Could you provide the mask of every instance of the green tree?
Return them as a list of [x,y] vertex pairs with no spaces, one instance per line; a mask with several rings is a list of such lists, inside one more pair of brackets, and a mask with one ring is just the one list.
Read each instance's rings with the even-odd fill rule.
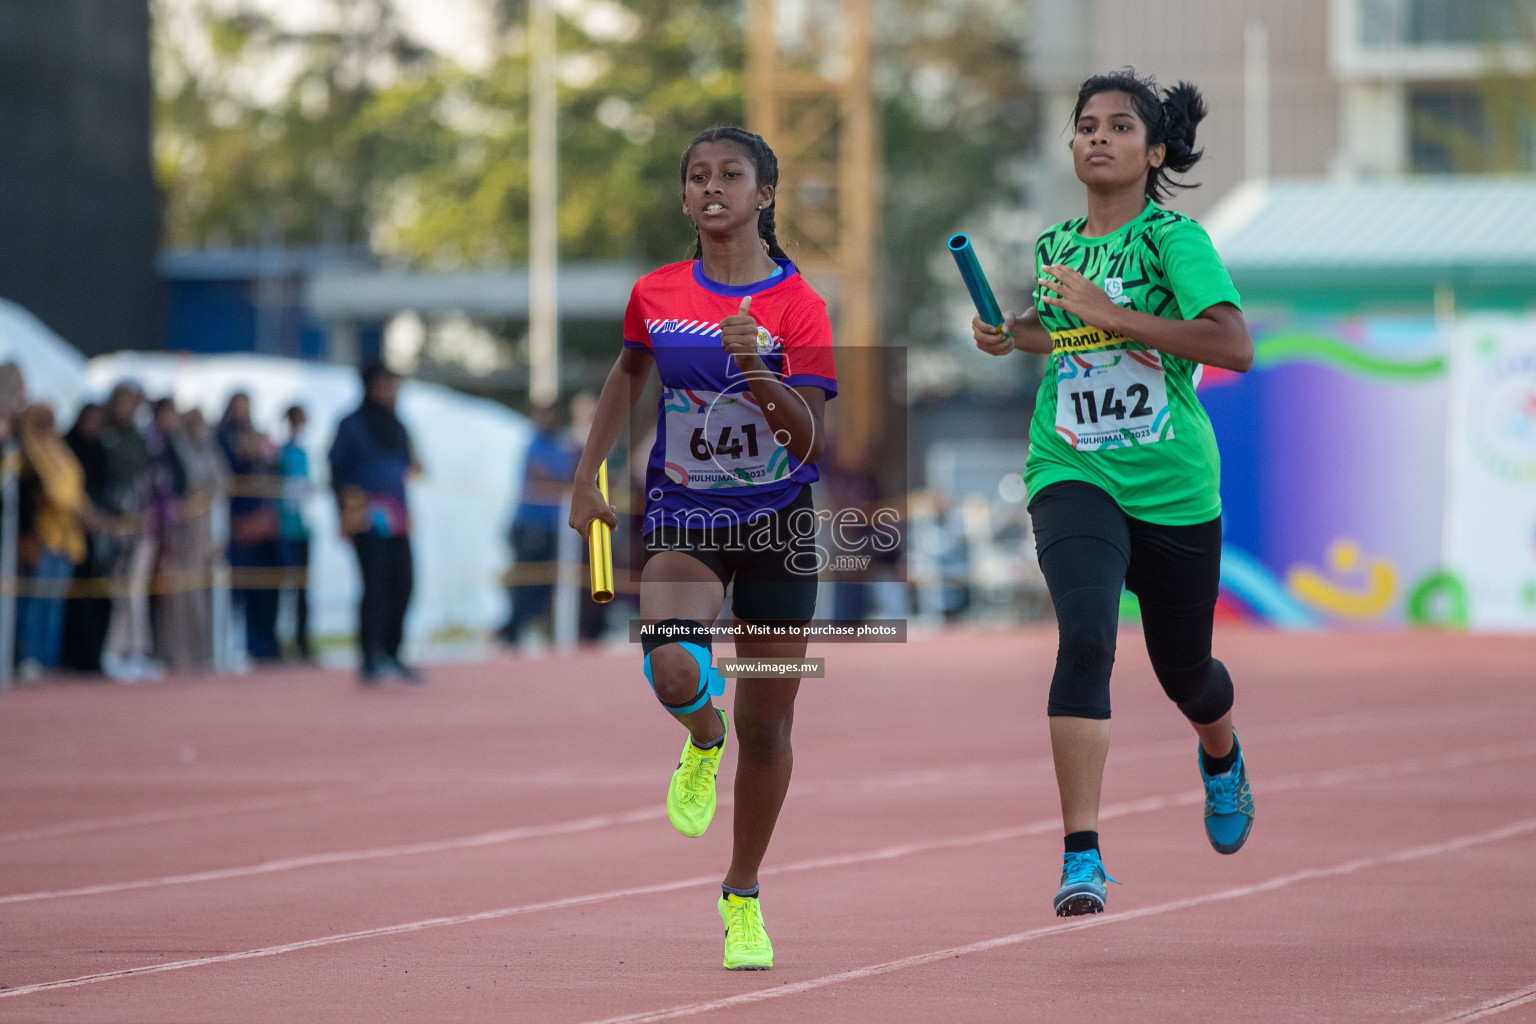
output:
[[451,141],[421,108],[388,132],[358,131],[362,118],[391,82],[414,82],[429,90],[442,61],[401,31],[392,0],[330,0],[335,28],[294,32],[253,9],[221,16],[207,0],[156,3],[156,170],[166,196],[165,239],[172,245],[255,244],[270,227],[290,242],[363,241],[387,183],[407,167],[444,158]]
[[[742,120],[741,63],[737,4],[730,0],[652,0],[618,18],[560,21],[560,244],[563,258],[628,258],[652,262],[679,258],[689,234],[674,197],[680,192],[676,160],[689,139],[708,123]],[[507,28],[508,50],[482,75],[455,75],[439,106],[458,131],[458,147],[453,160],[427,163],[395,182],[395,202],[378,239],[383,249],[426,264],[518,261],[527,255],[527,55],[520,32]],[[395,111],[383,103],[370,112],[381,132],[387,130]],[[511,11],[506,20],[515,26],[523,11]]]
[[[159,0],[157,164],[167,199],[166,237],[173,245],[255,244],[269,225],[290,245],[328,240],[369,246],[381,256],[424,267],[508,264],[527,257],[528,180],[526,6],[522,0],[493,0],[498,54],[485,70],[469,70],[413,41],[402,28],[392,0],[326,0],[333,28],[296,31],[248,9],[225,15],[212,0]],[[693,233],[679,210],[678,157],[689,139],[705,125],[744,118],[744,33],[741,0],[586,0],[560,17],[560,246],[566,259],[623,258],[654,264],[688,257]],[[878,10],[877,89],[883,113],[886,186],[883,219],[887,337],[923,345],[952,332],[932,310],[952,283],[935,275],[946,233],[1023,197],[1017,174],[1032,137],[1033,111],[1013,9],[987,0],[886,0]]]
[[943,248],[949,235],[986,221],[993,210],[1020,207],[1025,200],[1024,163],[1034,145],[1037,108],[1025,72],[1024,43],[1017,7],[978,0],[958,0],[937,6],[920,0],[888,0],[877,78],[883,94],[885,193],[882,215],[886,337],[913,346],[941,344],[956,328],[943,314],[945,297],[954,294],[959,282]]
[[[340,24],[362,26],[356,31],[294,32],[257,13],[217,14],[205,0],[195,0],[195,23],[164,24],[158,35],[157,164],[167,198],[166,237],[173,245],[256,244],[265,225],[274,225],[287,242],[368,242],[381,254],[424,266],[502,264],[527,257],[527,54],[518,11],[503,8],[502,52],[484,72],[473,73],[415,43],[401,29],[391,0],[334,0]],[[673,259],[688,238],[675,202],[677,155],[700,126],[742,118],[739,10],[731,0],[649,0],[636,13],[612,5],[624,18],[560,19],[561,248],[567,258]],[[275,98],[248,85],[266,67],[297,65]]]

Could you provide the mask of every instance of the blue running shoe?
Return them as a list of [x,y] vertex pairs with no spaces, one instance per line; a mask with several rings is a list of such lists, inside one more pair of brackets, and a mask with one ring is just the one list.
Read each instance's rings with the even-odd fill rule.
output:
[[[1227,772],[1214,776],[1206,774],[1197,744],[1197,759],[1206,794],[1204,817],[1205,829],[1212,847],[1221,854],[1233,854],[1242,848],[1250,833],[1254,817],[1254,803],[1246,773],[1245,761],[1239,744],[1237,762]],[[1234,745],[1238,740],[1234,732]]]
[[1098,850],[1064,854],[1061,886],[1053,901],[1057,916],[1066,917],[1100,913],[1106,908],[1106,882],[1119,882],[1106,874]]

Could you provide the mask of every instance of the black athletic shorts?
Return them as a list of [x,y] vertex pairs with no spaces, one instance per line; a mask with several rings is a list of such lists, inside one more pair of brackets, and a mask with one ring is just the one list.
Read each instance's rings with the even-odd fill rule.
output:
[[809,485],[804,485],[791,504],[780,510],[762,513],[750,521],[713,525],[703,529],[679,529],[673,524],[662,523],[645,536],[645,561],[662,551],[682,551],[706,565],[724,585],[733,584],[732,609],[735,618],[744,622],[802,625],[811,620],[816,605],[819,557],[815,542],[817,524]]

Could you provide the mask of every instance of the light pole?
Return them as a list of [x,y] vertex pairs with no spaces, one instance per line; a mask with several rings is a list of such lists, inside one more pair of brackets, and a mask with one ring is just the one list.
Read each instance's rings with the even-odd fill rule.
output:
[[557,265],[558,154],[556,132],[556,24],[553,0],[531,0],[529,12],[530,134],[530,303],[529,307],[530,401],[535,407],[555,401],[559,392]]

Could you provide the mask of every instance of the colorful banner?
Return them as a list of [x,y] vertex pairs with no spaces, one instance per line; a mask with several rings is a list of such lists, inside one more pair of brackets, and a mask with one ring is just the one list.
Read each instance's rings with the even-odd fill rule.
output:
[[1198,391],[1215,427],[1222,457],[1225,542],[1222,601],[1229,612],[1291,629],[1320,626],[1389,627],[1411,624],[1462,625],[1464,608],[1448,598],[1442,543],[1449,388],[1446,364],[1448,333],[1434,318],[1378,316],[1346,319],[1250,321],[1256,345],[1255,367],[1246,375],[1207,369]]
[[1444,534],[1447,571],[1443,601],[1460,603],[1471,626],[1478,629],[1536,631],[1536,317],[1479,315],[1458,320],[1454,333],[1450,379],[1450,451]]

